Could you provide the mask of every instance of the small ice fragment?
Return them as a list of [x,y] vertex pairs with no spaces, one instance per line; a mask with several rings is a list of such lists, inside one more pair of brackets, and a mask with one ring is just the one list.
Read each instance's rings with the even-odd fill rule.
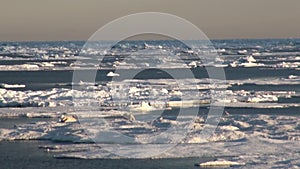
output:
[[194,68],[198,66],[196,61],[193,61],[189,63],[188,66],[191,66],[189,67]]
[[78,122],[77,121],[77,120],[74,116],[64,115],[65,114],[61,115],[60,119],[59,117],[59,122],[66,123]]
[[240,50],[236,53],[240,54],[244,54],[242,55],[247,54],[247,50]]
[[160,90],[162,91],[161,92],[164,94],[168,94],[168,90],[164,88]]
[[133,114],[131,113],[126,113],[122,115],[124,116],[123,117],[130,121],[131,121],[131,122],[136,120]]
[[234,126],[220,126],[220,129],[230,131],[235,131],[239,130],[239,128]]
[[293,75],[289,75],[288,78],[291,79],[296,79],[298,76]]
[[251,128],[251,125],[249,123],[240,121],[234,121],[233,124],[235,126],[242,130],[245,130]]
[[253,56],[247,56],[247,58],[246,58],[248,62],[256,62],[256,59],[253,58]]
[[138,111],[145,112],[154,110],[156,109],[152,106],[151,106],[149,102],[142,102],[141,105],[133,107],[130,108],[131,111]]
[[261,53],[257,52],[251,54],[254,56],[261,56]]
[[55,65],[53,63],[49,62],[42,62],[38,64],[40,67],[55,67]]
[[245,63],[241,63],[240,66],[247,67],[252,67],[265,66],[263,65],[265,64],[261,63],[247,62]]
[[38,70],[39,68],[39,66],[37,65],[23,64],[24,65],[20,65],[20,69],[23,69],[21,68],[28,70]]
[[177,90],[172,90],[170,94],[171,95],[178,96],[182,96],[182,92]]
[[112,72],[110,72],[106,75],[109,77],[114,77],[121,76],[119,74]]

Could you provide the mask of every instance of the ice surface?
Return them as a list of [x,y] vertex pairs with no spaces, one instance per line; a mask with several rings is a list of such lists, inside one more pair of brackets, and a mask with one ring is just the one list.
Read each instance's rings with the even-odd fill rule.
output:
[[1,84],[0,85],[1,88],[10,89],[20,88],[24,88],[27,86],[23,84],[7,84],[3,83]]
[[[26,89],[27,85],[3,82],[0,89],[0,117],[43,118],[50,118],[50,120],[16,125],[9,129],[0,127],[0,140],[48,140],[57,141],[56,145],[50,145],[43,148],[58,158],[107,159],[122,158],[109,151],[121,146],[128,151],[137,145],[111,144],[104,138],[94,145],[92,138],[98,133],[100,128],[105,134],[115,130],[131,137],[138,143],[144,143],[144,139],[149,135],[160,131],[164,131],[171,126],[184,126],[186,121],[178,121],[169,114],[161,116],[154,113],[164,110],[172,110],[178,108],[200,107],[201,111],[213,106],[225,106],[234,112],[228,111],[222,118],[214,133],[208,138],[201,137],[201,131],[206,127],[213,127],[205,123],[205,112],[190,123],[190,130],[181,142],[175,145],[167,135],[164,139],[168,141],[161,146],[175,146],[175,147],[152,158],[215,157],[217,159],[205,164],[246,164],[245,168],[299,168],[300,161],[299,146],[300,137],[299,132],[300,128],[298,112],[300,107],[298,86],[300,82],[298,73],[299,67],[299,42],[295,40],[264,40],[242,41],[235,41],[216,41],[214,43],[220,58],[209,58],[204,62],[196,56],[197,51],[169,41],[149,42],[128,42],[118,44],[110,50],[102,50],[106,44],[102,43],[98,49],[92,48],[81,49],[83,43],[47,42],[39,44],[14,42],[0,45],[1,71],[50,71],[63,70],[110,69],[103,76],[122,78],[122,73],[112,69],[130,69],[158,67],[163,68],[192,68],[196,70],[204,66],[225,67],[226,71],[236,76],[226,81],[205,78],[199,79],[135,79],[97,84],[83,81],[72,85],[79,86],[80,90],[76,90],[60,87],[32,91]],[[239,76],[239,70],[275,71],[273,77],[261,77],[249,79]],[[57,120],[63,114],[78,117],[79,121],[70,123],[62,123]],[[94,56],[105,57],[104,61],[99,60],[95,63],[89,63]],[[96,126],[98,119],[106,119],[105,126]],[[153,151],[153,146],[145,146],[144,152]],[[263,108],[268,115],[258,114]],[[73,106],[79,104],[78,110],[74,111]],[[224,94],[226,98],[213,97]],[[271,111],[275,111],[282,115],[276,115]],[[289,115],[283,116],[287,111]],[[283,73],[277,75],[277,71]],[[58,142],[68,142],[68,144]]]
[[[276,40],[228,41],[223,42],[217,41],[212,42],[216,50],[205,51],[205,48],[212,48],[207,46],[202,46],[200,53],[205,54],[209,57],[208,53],[218,53],[221,57],[214,60],[204,63],[195,55],[200,52],[191,49],[177,41],[151,41],[145,42],[139,41],[125,42],[121,42],[108,50],[110,43],[104,42],[94,42],[83,48],[84,42],[15,42],[0,42],[0,57],[4,60],[20,60],[27,61],[31,60],[38,61],[23,64],[9,65],[0,65],[0,70],[36,70],[51,69],[55,70],[60,69],[74,69],[85,66],[103,68],[105,67],[130,69],[139,67],[144,68],[154,67],[150,64],[155,62],[155,66],[162,68],[170,67],[199,67],[206,65],[221,67],[226,67],[231,65],[233,67],[263,67],[286,68],[299,68],[299,45],[296,39],[289,40]],[[110,63],[106,62],[101,63],[101,66],[97,65],[86,65],[89,58],[95,58],[94,56],[110,58]],[[63,60],[74,62],[72,64],[60,63]],[[181,59],[173,59],[178,56]],[[75,65],[74,60],[77,60]]]
[[243,163],[236,162],[230,161],[222,160],[219,160],[215,161],[211,161],[203,163],[200,163],[199,166],[202,167],[227,167],[238,166],[242,166],[247,164]]
[[[0,88],[0,107],[48,107],[71,106],[75,104],[86,104],[90,102],[100,107],[106,106],[113,107],[124,107],[124,108],[138,111],[142,110],[149,111],[157,109],[164,109],[168,107],[182,107],[209,106],[211,102],[216,105],[220,105],[224,103],[229,107],[287,107],[289,106],[294,107],[300,104],[293,102],[279,103],[279,99],[291,99],[294,97],[299,97],[299,93],[295,91],[284,90],[268,91],[226,90],[227,87],[238,86],[250,83],[260,85],[269,84],[267,85],[300,84],[296,75],[292,78],[276,79],[228,80],[227,82],[217,81],[209,84],[209,79],[180,79],[175,82],[171,79],[135,80],[126,80],[118,82],[109,82],[105,85],[96,85],[92,83],[81,82],[73,85],[81,85],[80,89],[75,90],[64,88],[54,88],[47,90],[39,90],[35,91],[27,90],[19,91],[11,89],[27,86],[21,85],[11,85],[3,84],[2,86],[7,88]],[[223,95],[227,97],[223,99],[218,98]],[[176,87],[178,82],[181,85],[180,88]],[[217,96],[213,100],[212,96]],[[182,97],[184,100],[179,101]],[[178,101],[173,99],[179,99]]]
[[[248,139],[252,137],[257,137],[272,140],[291,140],[298,141],[300,140],[299,129],[299,118],[291,116],[259,115],[232,115],[234,116],[223,117],[220,122],[214,134],[206,140],[201,139],[200,133],[205,126],[206,125],[202,117],[198,117],[199,119],[194,122],[192,131],[182,143],[197,143],[221,141],[230,141]],[[78,142],[82,140],[86,141],[88,139],[81,128],[93,128],[93,123],[85,123],[83,119],[94,117],[92,116],[81,116],[79,123],[60,123],[58,119],[48,122],[39,122],[17,126],[14,129],[8,130],[1,129],[2,136],[1,139],[13,140],[28,139],[51,139],[60,140],[55,131],[68,131],[67,140],[69,141]],[[102,116],[107,118],[111,117],[112,119],[108,121],[116,130],[121,129],[129,133],[134,132],[136,128],[144,128],[143,130],[158,128],[162,127],[168,123],[174,125],[181,125],[181,123],[176,121],[168,120],[162,118],[146,125],[137,121],[128,119],[124,113],[116,111],[102,114]],[[62,141],[67,139],[61,136]],[[103,128],[103,130],[107,130],[109,128]],[[139,133],[131,133],[135,135]],[[73,137],[77,139],[72,140]],[[49,133],[50,131],[54,132]]]
[[[299,145],[300,137],[299,133],[300,127],[298,116],[257,115],[229,115],[221,118],[219,126],[211,137],[204,139],[199,134],[205,125],[205,119],[200,116],[195,120],[193,129],[181,143],[174,145],[171,143],[160,146],[172,146],[173,148],[165,152],[162,152],[151,158],[173,158],[196,157],[216,157],[218,161],[223,161],[222,157],[228,157],[226,161],[244,163],[248,166],[254,165],[291,166],[296,166],[299,162]],[[45,122],[41,121],[28,124],[20,124],[11,129],[0,129],[1,140],[50,140],[62,142],[69,142],[73,144],[62,144],[58,143],[43,147],[47,152],[52,153],[57,158],[108,159],[112,159],[127,158],[112,154],[109,150],[122,146],[124,150],[136,147],[138,145],[126,144],[110,144],[98,142],[96,145],[90,138],[84,130],[84,128],[93,128],[93,124],[85,123],[60,123],[57,118],[53,120]],[[132,134],[132,136],[141,134],[139,130],[155,129],[163,126],[167,123],[178,124],[169,120],[162,118],[153,123],[154,126],[146,126],[140,123],[130,121],[122,116],[122,112],[104,112],[104,115],[113,123],[120,124],[115,128]],[[144,151],[152,151],[153,147],[144,145]],[[104,131],[109,128],[103,128]],[[81,118],[88,118],[88,116],[83,117]],[[285,161],[283,158],[283,152],[284,154]],[[143,156],[138,157],[143,159]]]

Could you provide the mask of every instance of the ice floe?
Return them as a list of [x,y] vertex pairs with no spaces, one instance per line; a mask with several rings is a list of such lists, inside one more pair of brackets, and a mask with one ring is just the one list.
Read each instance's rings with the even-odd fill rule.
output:
[[248,56],[245,58],[241,58],[231,63],[230,64],[231,67],[257,67],[266,66],[262,63],[257,63],[257,62],[256,58],[255,60],[253,56]]
[[[199,120],[195,121],[191,132],[182,143],[197,143],[221,141],[230,141],[247,139],[253,137],[260,137],[263,139],[288,140],[300,140],[299,129],[299,124],[298,117],[288,116],[262,115],[230,115],[230,116],[222,118],[214,134],[207,139],[203,139],[201,136],[201,132],[206,125],[205,120]],[[54,131],[59,128],[64,130],[67,129],[70,136],[74,135],[78,136],[79,129],[90,128],[95,127],[93,123],[87,123],[83,122],[86,118],[90,119],[94,116],[81,116],[79,120],[72,120],[76,123],[61,123],[57,120],[45,122],[38,122],[17,126],[13,129],[7,130],[1,129],[2,140],[42,139],[47,139],[43,136],[47,135],[47,138],[51,140],[54,136],[56,140],[60,140],[56,136]],[[135,136],[142,134],[135,128],[139,128],[144,130],[165,127],[166,123],[173,125],[181,125],[181,122],[166,119],[162,117],[157,120],[149,126],[149,124],[144,124],[134,119],[126,113],[124,114],[116,112],[117,114],[110,112],[104,116],[112,126],[117,130],[123,129],[125,133],[132,133]],[[80,140],[86,140],[87,137],[82,130]],[[48,131],[53,131],[53,135],[49,135]],[[64,117],[74,117],[65,114]],[[56,114],[57,119],[60,116]],[[102,129],[107,130],[108,128],[104,128]],[[74,140],[73,141],[78,142],[78,140]],[[203,117],[198,118],[202,119]]]
[[198,164],[201,167],[209,168],[210,167],[228,167],[239,166],[243,166],[247,164],[244,163],[231,161],[223,160],[218,160],[216,161],[210,161]]
[[[211,103],[216,105],[224,103],[228,106],[233,107],[240,107],[244,106],[249,107],[271,107],[273,102],[276,107],[297,106],[298,103],[289,102],[279,103],[280,99],[292,99],[299,96],[299,93],[295,91],[281,91],[279,90],[263,91],[231,90],[225,89],[234,85],[240,86],[249,83],[251,84],[262,85],[266,84],[271,85],[293,84],[295,85],[300,83],[296,76],[292,78],[266,80],[268,79],[236,80],[228,80],[226,83],[215,81],[215,83],[209,84],[207,79],[196,80],[186,79],[176,80],[180,83],[185,85],[179,89],[172,79],[146,80],[126,80],[118,82],[110,82],[104,85],[92,83],[82,82],[73,85],[79,87],[75,90],[64,88],[54,88],[46,90],[39,90],[35,91],[27,90],[12,90],[16,87],[27,87],[22,85],[10,85],[4,84],[1,86],[7,88],[0,88],[0,107],[48,107],[71,106],[75,104],[94,104],[100,107],[121,107],[138,111],[149,111],[157,109],[164,109],[170,107],[184,107],[207,106]],[[220,96],[222,95],[227,96],[223,98],[215,97],[212,101],[212,96]]]
[[9,89],[24,88],[27,86],[23,84],[7,84],[4,83],[0,84],[1,89],[2,88]]

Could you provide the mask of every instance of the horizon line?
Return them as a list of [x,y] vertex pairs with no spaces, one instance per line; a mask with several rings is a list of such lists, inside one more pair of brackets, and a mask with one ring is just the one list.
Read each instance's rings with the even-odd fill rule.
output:
[[[281,40],[296,39],[300,39],[300,37],[289,37],[279,38],[269,37],[267,38],[224,38],[202,39],[198,39],[199,40],[220,41],[218,40]],[[86,40],[0,40],[0,43],[7,42],[11,43],[12,42],[87,42],[88,40],[88,39]],[[157,41],[174,40],[178,40],[176,39],[169,38],[161,39],[152,39],[148,38],[150,39],[130,39],[120,40],[123,41]],[[196,39],[188,40],[180,40],[183,41],[197,41],[197,39]],[[98,40],[101,41],[119,41],[117,40]]]

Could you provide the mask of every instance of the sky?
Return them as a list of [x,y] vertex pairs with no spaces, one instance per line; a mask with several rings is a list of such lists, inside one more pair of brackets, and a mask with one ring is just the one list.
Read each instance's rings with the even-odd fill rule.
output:
[[[141,12],[160,12],[173,14],[189,21],[198,27],[211,39],[262,38],[300,38],[300,0],[88,0],[84,1],[80,0],[0,0],[0,41],[29,41],[44,40],[48,41],[59,40],[87,40],[93,33],[106,24],[117,18],[131,14]],[[151,39],[156,37],[146,37]]]

